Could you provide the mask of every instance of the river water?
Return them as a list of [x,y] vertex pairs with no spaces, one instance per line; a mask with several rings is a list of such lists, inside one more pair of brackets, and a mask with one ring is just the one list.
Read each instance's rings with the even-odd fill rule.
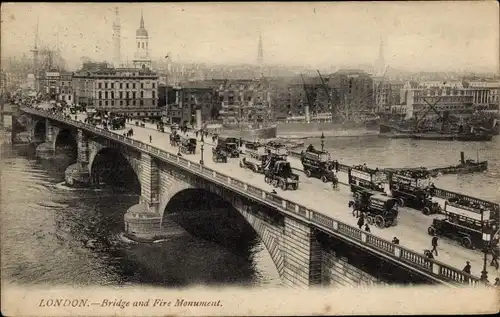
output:
[[[52,161],[41,161],[34,158],[32,149],[22,146],[11,148],[4,146],[2,151],[1,190],[1,271],[3,281],[19,284],[84,285],[153,285],[167,287],[181,287],[195,285],[274,286],[280,283],[279,275],[266,249],[258,240],[254,232],[241,238],[237,245],[218,240],[196,235],[205,224],[210,226],[209,231],[223,230],[228,220],[215,218],[209,219],[195,230],[183,225],[189,222],[190,213],[169,227],[175,228],[167,238],[156,243],[136,243],[123,236],[123,216],[127,208],[139,202],[138,194],[119,189],[71,189],[63,185],[64,171],[70,162],[65,157]],[[173,214],[183,208],[183,201],[169,205]],[[188,206],[191,212],[204,212]]]
[[[123,237],[123,215],[126,209],[138,202],[138,194],[114,189],[89,189],[71,190],[62,184],[65,167],[70,163],[66,160],[50,161],[36,160],[25,145],[13,148],[4,147],[2,152],[1,187],[1,264],[3,280],[23,284],[94,285],[132,285],[143,284],[176,287],[194,285],[221,285],[272,286],[279,285],[280,281],[277,271],[267,251],[254,234],[246,235],[236,244],[229,245],[223,242],[231,239],[212,239],[213,235],[197,236],[196,232],[223,232],[232,218],[206,220],[207,227],[199,226],[194,230],[182,225],[189,224],[203,212],[185,204],[175,204],[169,208],[175,209],[173,215],[182,208],[191,209],[184,218],[171,225],[177,228],[166,240],[151,244],[135,243]],[[384,167],[452,165],[458,163],[460,151],[475,159],[478,152],[481,159],[489,160],[489,171],[483,174],[441,176],[435,182],[437,186],[490,200],[500,201],[500,140],[498,136],[493,142],[449,142],[398,140],[381,139],[377,137],[350,137],[346,138],[326,138],[325,145],[335,159],[348,164],[363,164]],[[320,139],[308,139],[306,145],[311,141],[316,147],[320,147]],[[208,208],[227,208],[216,204]]]
[[[500,136],[495,136],[492,142],[473,142],[439,141],[401,139],[386,139],[376,136],[325,138],[323,147],[330,152],[332,157],[342,163],[350,165],[366,163],[368,167],[441,167],[459,164],[460,158],[460,151],[464,152],[466,158],[487,160],[489,165],[488,171],[481,173],[454,175],[444,175],[437,178],[434,182],[438,187],[466,194],[483,199],[500,202]],[[305,140],[304,145],[313,144],[316,148],[321,149],[321,140],[317,138],[310,138]]]

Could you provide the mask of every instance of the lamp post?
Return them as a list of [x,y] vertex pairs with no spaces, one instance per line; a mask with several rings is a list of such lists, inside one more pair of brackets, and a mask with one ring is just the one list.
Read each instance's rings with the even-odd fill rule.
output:
[[324,141],[325,137],[323,132],[322,131],[321,140],[321,149],[323,153],[324,150]]
[[204,147],[204,137],[203,130],[201,130],[201,141],[200,139],[201,148],[200,146],[201,152],[201,158],[199,163],[201,164],[199,165],[204,165],[203,155]]
[[490,244],[491,238],[490,229],[488,224],[485,225],[483,221],[484,215],[484,211],[483,209],[481,213],[482,225],[482,233],[483,251],[484,255],[483,262],[483,270],[482,270],[480,279],[481,281],[486,283],[488,280],[488,273],[486,269],[487,263],[487,258],[488,248]]

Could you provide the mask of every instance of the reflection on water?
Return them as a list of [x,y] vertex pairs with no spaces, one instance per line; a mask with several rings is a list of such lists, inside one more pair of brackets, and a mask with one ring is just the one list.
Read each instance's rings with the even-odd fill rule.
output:
[[[280,281],[273,263],[268,253],[253,233],[248,237],[243,237],[237,247],[206,236],[201,236],[190,228],[184,229],[181,225],[171,222],[171,234],[166,238],[155,243],[136,243],[123,236],[123,215],[128,208],[138,202],[139,195],[111,188],[102,189],[69,189],[63,184],[64,172],[71,159],[52,161],[34,160],[34,148],[22,146],[10,151],[6,147],[2,157],[2,206],[1,238],[2,244],[2,278],[8,281],[25,284],[115,285],[144,284],[174,287],[197,284],[214,285],[226,284],[241,285],[277,285]],[[210,230],[223,230],[228,221],[222,218],[221,222],[210,222]],[[210,213],[208,209],[199,212]]]

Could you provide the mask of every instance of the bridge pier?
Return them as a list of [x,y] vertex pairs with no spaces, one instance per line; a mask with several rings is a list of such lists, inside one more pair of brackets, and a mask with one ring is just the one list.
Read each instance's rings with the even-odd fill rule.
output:
[[56,134],[54,130],[55,130],[55,128],[50,122],[48,118],[45,119],[46,131],[45,142],[37,146],[36,151],[36,156],[37,158],[46,159],[53,159],[55,155],[55,148],[54,139]]
[[77,140],[78,150],[77,163],[70,165],[65,171],[65,182],[67,185],[79,187],[82,186],[88,186],[91,182],[90,178],[89,165],[89,157],[88,136],[80,129],[78,129],[77,134]]
[[284,256],[284,269],[282,278],[285,285],[293,287],[306,288],[322,284],[322,250],[320,245],[315,236],[314,230],[311,227],[292,218],[285,217],[284,222],[284,228],[282,248]]
[[125,227],[125,231],[130,237],[146,240],[154,239],[162,235],[162,230],[161,226],[162,220],[162,214],[159,209],[159,183],[160,181],[158,165],[149,154],[142,152],[140,160],[140,171],[141,193],[140,202],[128,209],[124,217]]

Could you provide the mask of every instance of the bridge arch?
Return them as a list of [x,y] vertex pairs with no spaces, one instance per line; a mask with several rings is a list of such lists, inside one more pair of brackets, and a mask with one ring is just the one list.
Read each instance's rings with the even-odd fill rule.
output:
[[63,129],[58,132],[54,142],[54,146],[55,150],[63,152],[68,155],[71,159],[76,160],[78,155],[78,144],[76,138],[70,129]]
[[46,135],[46,124],[45,120],[39,120],[35,122],[33,129],[33,136],[35,140],[36,141],[41,141],[41,142],[45,141]]
[[275,265],[278,274],[282,278],[284,270],[284,260],[280,246],[280,236],[283,230],[283,219],[281,214],[265,212],[267,207],[257,205],[235,196],[227,196],[220,192],[216,192],[211,188],[185,186],[185,187],[176,191],[160,211],[162,215],[162,227],[167,230],[171,220],[182,226],[189,226],[193,231],[213,241],[222,242],[227,246],[235,247],[235,251],[247,248],[249,242],[254,246],[260,240],[265,247],[270,258]]
[[105,184],[111,185],[132,190],[135,193],[140,194],[141,192],[140,174],[139,167],[131,161],[129,157],[117,148],[109,147],[103,147],[95,152],[89,159],[89,170],[90,178],[92,183]]

